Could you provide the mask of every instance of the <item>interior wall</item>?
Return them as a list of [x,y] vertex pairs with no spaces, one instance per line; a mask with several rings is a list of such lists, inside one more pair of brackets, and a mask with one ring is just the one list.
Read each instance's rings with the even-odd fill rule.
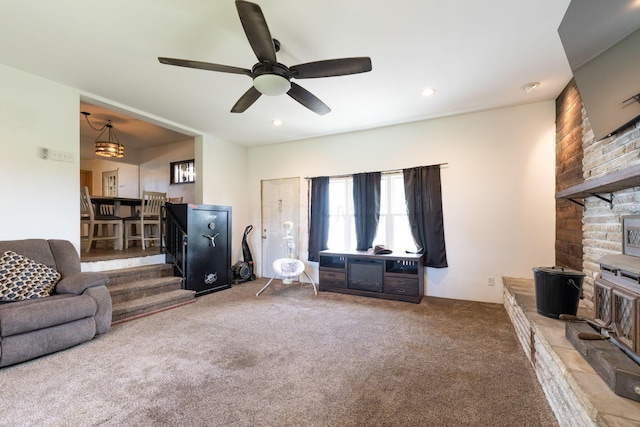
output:
[[100,196],[104,195],[102,189],[102,172],[118,170],[118,197],[139,198],[144,190],[166,192],[168,197],[183,197],[184,203],[195,203],[195,184],[170,184],[170,162],[193,159],[195,155],[194,140],[188,140],[141,150],[137,155],[139,164],[131,164],[117,161],[97,159],[81,160],[81,169],[93,171],[93,182],[92,195]]
[[[2,151],[0,158],[0,192],[4,200],[0,219],[0,238],[4,240],[30,238],[58,238],[70,240],[75,246],[79,247],[79,122],[78,115],[79,95],[75,90],[5,66],[0,65],[0,81],[2,85],[0,92],[0,144]],[[72,154],[73,162],[44,160],[39,157],[39,146]]]
[[[82,94],[78,89],[70,88],[0,64],[0,79],[2,86],[0,93],[0,144],[4,148],[0,161],[0,191],[7,202],[0,213],[0,239],[53,238],[70,240],[79,250],[80,210],[78,193],[80,164],[79,147],[79,105]],[[198,174],[194,196],[196,203],[221,204],[233,206],[233,253],[241,253],[240,241],[246,220],[247,202],[247,153],[246,149],[205,134],[195,138]],[[73,162],[63,162],[40,159],[38,148],[42,146],[72,154]],[[202,134],[196,130],[183,128],[191,134]]]
[[144,190],[151,191],[167,192],[167,197],[183,197],[183,203],[195,203],[196,198],[195,193],[195,184],[191,183],[183,184],[170,184],[170,163],[173,162],[194,159],[195,155],[195,146],[193,140],[188,140],[147,149],[141,151],[140,176],[140,186],[139,191],[141,195]]
[[196,203],[213,205],[232,206],[232,245],[231,260],[232,264],[242,259],[241,241],[243,233],[249,219],[248,211],[249,207],[247,190],[248,186],[248,176],[249,170],[247,158],[248,153],[246,148],[225,141],[210,135],[204,135],[195,139],[196,162],[196,195],[201,194],[201,199],[197,198]]
[[139,169],[137,165],[98,159],[84,160],[80,159],[80,169],[92,171],[92,187],[90,190],[91,196],[104,196],[102,185],[102,173],[117,170],[118,172],[118,197],[135,198],[139,197],[138,191]]
[[[532,267],[554,264],[555,199],[555,102],[538,103],[376,129],[269,146],[250,148],[249,154],[249,221],[258,229],[260,222],[260,180],[298,176],[304,177],[399,169],[447,162],[441,172],[445,231],[449,267],[445,269],[427,268],[426,294],[432,296],[500,303],[502,299],[502,276],[533,278]],[[298,257],[308,264],[309,271],[318,277],[317,264],[307,262],[307,181],[303,179],[301,191],[301,228]],[[260,233],[253,233],[249,242],[260,266]],[[490,276],[495,278],[495,286],[488,286]]]

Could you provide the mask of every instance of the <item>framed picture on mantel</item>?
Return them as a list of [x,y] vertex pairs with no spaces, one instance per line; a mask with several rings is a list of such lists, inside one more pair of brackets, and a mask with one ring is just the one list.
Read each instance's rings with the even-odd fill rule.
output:
[[170,162],[170,184],[178,184],[195,183],[195,166],[194,159],[190,159],[192,160],[187,160],[175,162]]

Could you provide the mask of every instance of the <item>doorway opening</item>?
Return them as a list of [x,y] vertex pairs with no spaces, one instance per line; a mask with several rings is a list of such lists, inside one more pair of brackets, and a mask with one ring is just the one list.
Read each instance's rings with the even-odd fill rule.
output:
[[102,173],[102,195],[108,197],[118,197],[118,170],[113,170],[111,171],[106,171]]

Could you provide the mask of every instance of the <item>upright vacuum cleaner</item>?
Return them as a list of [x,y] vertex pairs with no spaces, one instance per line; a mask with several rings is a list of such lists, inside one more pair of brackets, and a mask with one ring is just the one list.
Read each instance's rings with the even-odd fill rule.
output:
[[256,276],[254,273],[254,265],[251,252],[247,242],[247,237],[253,228],[253,225],[248,225],[245,230],[242,241],[243,261],[239,261],[231,267],[234,279],[234,284],[236,284],[255,280]]

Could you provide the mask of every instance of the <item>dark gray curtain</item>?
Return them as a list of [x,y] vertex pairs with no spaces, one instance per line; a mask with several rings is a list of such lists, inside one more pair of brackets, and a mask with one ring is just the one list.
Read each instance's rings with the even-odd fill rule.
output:
[[440,171],[440,166],[425,166],[403,170],[404,178],[405,195],[411,232],[418,248],[418,253],[425,253],[425,265],[431,267],[444,268],[448,266],[447,262],[444,233]]
[[311,261],[319,262],[319,251],[327,249],[329,230],[329,177],[317,177],[311,179],[310,221],[308,255],[308,260]]
[[379,172],[355,174],[353,174],[353,191],[355,222],[355,226],[357,245],[356,250],[361,251],[365,251],[372,247],[372,244],[375,237],[379,221],[380,211],[381,173]]

